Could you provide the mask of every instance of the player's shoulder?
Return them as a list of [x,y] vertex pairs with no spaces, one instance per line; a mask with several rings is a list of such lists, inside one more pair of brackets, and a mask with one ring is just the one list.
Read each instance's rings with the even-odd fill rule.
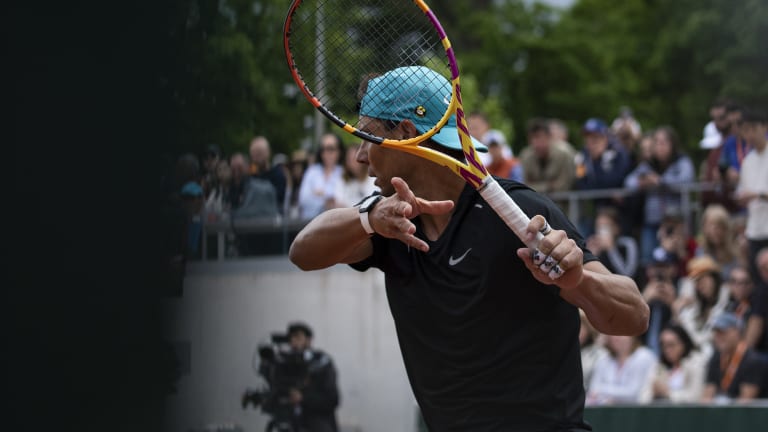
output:
[[516,190],[525,190],[534,191],[530,187],[523,183],[519,182],[515,180],[504,178],[496,176],[493,176],[494,178],[504,190],[508,192]]
[[517,202],[518,200],[534,204],[546,206],[553,202],[545,195],[536,191],[527,185],[514,180],[495,177],[501,187]]

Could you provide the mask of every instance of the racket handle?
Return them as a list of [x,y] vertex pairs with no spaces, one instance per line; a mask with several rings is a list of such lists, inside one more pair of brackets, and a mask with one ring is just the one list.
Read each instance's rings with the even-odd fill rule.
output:
[[[484,186],[479,189],[480,194],[491,207],[511,229],[523,242],[527,233],[526,229],[531,219],[526,215],[504,189],[500,186],[498,182],[489,175],[484,181]],[[533,241],[526,243],[526,246],[532,249],[536,249],[543,236],[539,231]]]

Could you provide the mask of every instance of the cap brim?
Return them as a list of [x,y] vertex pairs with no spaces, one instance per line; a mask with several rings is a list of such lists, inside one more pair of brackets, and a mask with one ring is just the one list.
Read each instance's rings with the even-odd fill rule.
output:
[[586,129],[582,129],[582,135],[596,134],[601,135],[606,135],[607,131],[605,130]]
[[703,139],[700,143],[700,148],[705,149],[713,149],[719,147],[719,146],[721,142],[721,138],[718,136],[711,136]]
[[[457,129],[456,127],[446,125],[441,128],[440,131],[431,137],[433,141],[444,147],[455,150],[462,150],[462,148]],[[473,145],[478,152],[487,152],[488,148],[484,144],[474,137],[471,137]]]

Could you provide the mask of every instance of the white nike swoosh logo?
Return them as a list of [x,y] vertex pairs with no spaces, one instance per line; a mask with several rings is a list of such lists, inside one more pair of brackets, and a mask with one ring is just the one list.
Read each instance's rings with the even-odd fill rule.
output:
[[467,255],[472,249],[473,248],[470,248],[463,254],[459,257],[454,259],[451,255],[449,258],[449,262],[448,262],[450,266],[453,266],[461,262]]
[[477,208],[481,208],[482,210],[483,206],[480,204],[476,203],[474,206]]

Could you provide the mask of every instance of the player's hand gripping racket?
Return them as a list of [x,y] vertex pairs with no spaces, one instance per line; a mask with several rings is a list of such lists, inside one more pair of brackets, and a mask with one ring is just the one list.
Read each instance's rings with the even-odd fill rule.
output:
[[[480,160],[469,134],[461,99],[459,70],[451,44],[436,16],[423,0],[293,0],[284,25],[284,48],[292,76],[304,95],[320,112],[346,131],[372,143],[410,153],[445,166],[474,186],[482,196],[521,240],[525,241],[529,218],[489,174]],[[360,115],[389,120],[396,126],[399,121],[407,119],[413,122],[420,135],[404,140],[391,139],[357,127]],[[443,153],[418,145],[436,134],[454,133],[456,127],[466,162],[455,159]],[[538,233],[536,239],[525,244],[534,251],[543,235]],[[419,92],[411,92],[414,81],[424,84]]]

